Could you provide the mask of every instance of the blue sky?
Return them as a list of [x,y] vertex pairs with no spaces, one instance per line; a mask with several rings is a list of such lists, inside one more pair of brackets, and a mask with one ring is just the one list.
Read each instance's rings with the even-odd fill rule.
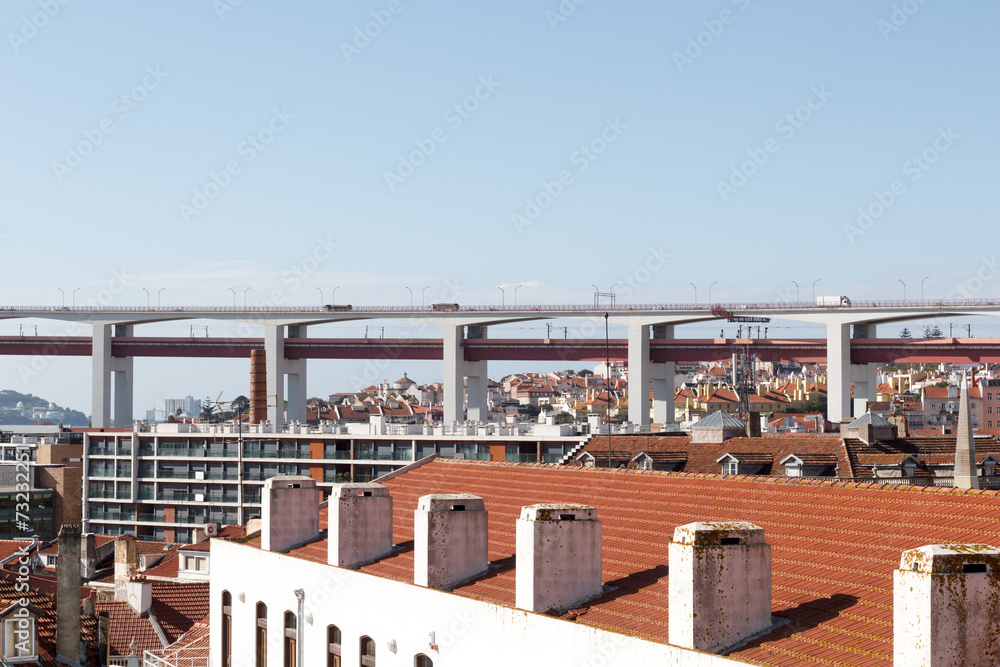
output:
[[[794,295],[793,279],[806,300],[816,279],[818,293],[883,298],[917,297],[923,277],[927,297],[944,297],[972,284],[974,297],[1000,296],[991,243],[1000,130],[997,124],[1000,5],[989,0],[807,3],[717,0],[710,2],[421,2],[413,0],[266,3],[259,0],[154,3],[12,0],[0,6],[0,119],[5,130],[0,139],[0,256],[7,273],[2,301],[12,304],[58,304],[62,298],[137,306],[160,297],[164,305],[231,305],[231,288],[252,303],[265,303],[276,293],[287,303],[312,306],[338,286],[338,303],[407,305],[410,287],[430,301],[500,302],[497,285],[520,285],[518,303],[589,303],[594,289],[617,283],[621,303],[692,301],[694,282],[703,301],[712,282],[714,301],[775,301]],[[165,396],[242,391],[246,372],[243,362],[142,362],[136,380],[136,411]],[[51,359],[37,375],[23,373],[25,359],[2,359],[3,387],[44,395],[89,412],[88,361]],[[346,389],[362,366],[311,363],[310,394]],[[437,365],[407,363],[379,370],[391,379],[406,369],[423,382],[437,379]],[[190,324],[142,328],[145,335],[184,335]],[[39,333],[60,333],[59,325],[39,321]],[[666,257],[652,273],[641,270],[652,257]],[[6,323],[0,335],[18,334],[18,323]],[[356,325],[326,335],[359,335]]]

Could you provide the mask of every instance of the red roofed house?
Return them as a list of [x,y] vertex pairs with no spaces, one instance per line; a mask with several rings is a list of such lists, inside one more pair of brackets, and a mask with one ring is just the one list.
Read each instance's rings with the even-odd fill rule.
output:
[[854,483],[459,461],[435,458],[409,466],[375,483],[340,485],[321,508],[315,482],[307,477],[278,477],[266,481],[260,536],[245,543],[215,541],[211,579],[211,658],[214,665],[291,664],[459,666],[476,665],[658,665],[717,667],[725,665],[898,667],[925,664],[994,666],[1000,628],[1000,550],[1000,496],[997,492],[931,487],[923,491]]

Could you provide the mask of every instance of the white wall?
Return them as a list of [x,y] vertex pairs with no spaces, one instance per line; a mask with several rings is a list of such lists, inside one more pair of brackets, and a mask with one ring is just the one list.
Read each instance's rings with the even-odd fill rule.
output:
[[[233,667],[254,666],[255,603],[264,602],[268,608],[269,665],[281,665],[284,612],[297,610],[294,589],[305,589],[304,665],[325,665],[327,626],[335,623],[343,633],[342,656],[344,666],[359,665],[359,638],[366,634],[376,641],[378,667],[412,667],[415,654],[426,653],[437,667],[533,665],[599,666],[718,667],[736,662],[725,658],[600,630],[582,624],[479,601],[453,594],[219,540],[212,541],[211,614],[212,664],[224,664],[221,658],[221,602],[223,589],[231,592],[233,603]],[[429,633],[435,632],[439,651],[429,649]],[[387,649],[390,639],[398,643],[395,655]]]

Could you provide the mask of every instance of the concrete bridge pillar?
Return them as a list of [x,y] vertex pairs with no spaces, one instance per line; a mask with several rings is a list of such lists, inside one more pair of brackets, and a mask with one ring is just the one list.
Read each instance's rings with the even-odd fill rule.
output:
[[[853,415],[856,419],[867,411],[867,402],[876,400],[877,380],[877,364],[851,364],[851,379],[853,383]],[[872,323],[858,323],[853,325],[852,339],[877,338],[876,325]]]
[[445,324],[443,328],[443,421],[446,425],[464,420],[464,403],[463,399],[465,362],[463,349],[464,327],[460,325]]
[[[486,361],[466,361],[464,355],[465,325],[446,324],[443,328],[443,368],[444,372],[443,423],[448,424],[465,421],[466,393],[468,406],[468,420],[488,421],[488,382]],[[469,324],[467,338],[487,338],[487,326]]]
[[[285,371],[287,375],[287,418],[289,422],[297,420],[303,423],[307,421],[307,359],[299,359],[289,360],[285,359]],[[288,325],[286,338],[307,338],[307,329],[305,325]]]
[[850,418],[851,410],[850,324],[827,323],[827,336],[828,420],[836,424]]
[[287,409],[287,420],[306,421],[306,359],[285,359],[284,345],[286,338],[304,338],[307,334],[305,325],[287,325],[287,336],[285,325],[266,324],[264,339],[267,392],[267,420],[277,427],[282,427],[285,423],[285,377],[288,376]]
[[[674,402],[676,369],[675,362],[651,363],[653,371],[652,376],[653,398],[653,422],[662,424],[675,423],[675,406]],[[652,330],[652,339],[674,339],[674,327],[666,325],[653,325]]]
[[650,424],[650,385],[653,390],[653,421],[660,423],[670,423],[674,421],[673,397],[674,362],[654,363],[650,361],[650,329],[652,328],[653,337],[659,339],[673,338],[673,327],[665,325],[646,325],[630,323],[628,331],[628,375],[629,421],[648,428]]
[[650,386],[652,371],[652,365],[650,361],[650,325],[630,323],[628,327],[628,371],[629,421],[644,426],[650,426]]
[[[94,323],[92,330],[92,426],[96,428],[121,427],[130,427],[133,420],[133,357],[112,357],[112,337],[133,336],[133,325],[119,324]],[[112,423],[112,404],[114,408]]]
[[[467,377],[467,383],[466,387],[468,419],[472,421],[489,421],[487,361],[482,361],[465,361],[465,373]],[[482,339],[487,338],[487,326],[469,325],[467,332],[467,339]]]

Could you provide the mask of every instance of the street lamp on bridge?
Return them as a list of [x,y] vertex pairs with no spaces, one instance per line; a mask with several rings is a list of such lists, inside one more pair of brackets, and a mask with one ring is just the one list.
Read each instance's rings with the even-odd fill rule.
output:
[[906,283],[900,278],[898,278],[898,282],[902,283],[903,289],[903,301],[906,301]]

